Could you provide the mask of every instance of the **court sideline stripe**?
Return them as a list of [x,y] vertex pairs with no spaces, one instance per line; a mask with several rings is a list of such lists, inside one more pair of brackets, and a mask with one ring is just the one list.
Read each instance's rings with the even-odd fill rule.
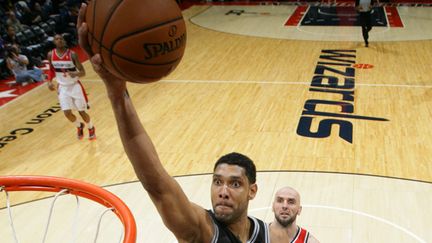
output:
[[[430,184],[432,185],[432,181],[428,181],[415,179],[406,178],[390,176],[378,175],[359,173],[327,171],[317,171],[295,170],[257,170],[257,173],[261,174],[262,173],[305,173],[328,174],[346,175],[351,176],[360,176],[380,178],[398,180],[413,182],[415,183]],[[101,185],[96,185],[108,190],[111,187],[128,184],[139,183],[141,182],[138,180],[129,181],[109,184]],[[209,176],[213,174],[212,172],[203,172],[205,173],[182,174],[177,175],[173,175],[174,178],[191,177],[200,176]],[[44,197],[19,203],[10,206],[13,207],[18,206],[24,204],[30,203],[41,200],[44,200],[53,196]],[[7,207],[1,207],[0,205],[0,210],[3,210]]]
[[[284,85],[309,85],[312,83],[310,82],[281,81],[241,81],[219,80],[162,80],[158,83],[189,83],[194,84],[192,83],[203,84],[207,83],[210,84],[263,84]],[[372,84],[368,83],[364,84],[360,83],[356,83],[356,86],[375,87],[390,87],[413,88],[432,88],[432,85],[419,85],[397,84]],[[87,79],[84,78],[80,81],[89,82],[101,82],[101,80]]]
[[[375,216],[361,211],[359,211],[352,209],[344,208],[332,206],[318,205],[310,205],[304,204],[303,207],[310,208],[314,208],[327,209],[345,212],[348,213],[356,214],[362,216],[373,219],[391,226],[401,231],[415,239],[417,241],[421,243],[427,243],[426,241],[407,229],[397,224],[386,219]],[[267,210],[271,208],[271,206],[267,207],[264,207],[252,209],[248,210],[248,212],[252,212],[256,211]]]
[[[267,84],[284,85],[288,84],[289,85],[309,85],[312,83],[310,82],[304,82],[282,81],[240,81],[218,80],[162,80],[159,82],[168,83],[221,83],[244,84]],[[356,86],[375,87],[391,87],[414,88],[432,88],[432,85],[419,85],[397,84],[368,84],[356,83]]]
[[[240,81],[218,80],[162,80],[158,82],[165,83],[191,83],[206,84],[204,83],[213,84],[261,84],[282,85],[310,85],[310,82],[304,82],[282,81]],[[373,87],[388,87],[411,88],[432,88],[432,85],[418,85],[396,84],[367,84],[357,83],[356,86]],[[45,85],[40,85],[8,102],[0,107],[1,110],[17,100],[30,93],[36,90],[41,88],[40,87]],[[101,80],[89,79],[82,79],[82,81],[87,82],[101,82]]]

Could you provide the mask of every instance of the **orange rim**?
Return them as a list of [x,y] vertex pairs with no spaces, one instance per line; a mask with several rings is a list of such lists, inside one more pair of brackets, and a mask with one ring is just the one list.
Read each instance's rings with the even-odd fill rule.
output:
[[58,192],[64,189],[68,189],[67,193],[86,198],[103,205],[108,208],[113,208],[113,211],[124,225],[124,243],[136,243],[136,223],[130,210],[124,202],[118,197],[112,193],[98,186],[77,180],[59,177],[45,176],[0,176],[0,187],[4,187],[5,190],[10,191],[41,191]]

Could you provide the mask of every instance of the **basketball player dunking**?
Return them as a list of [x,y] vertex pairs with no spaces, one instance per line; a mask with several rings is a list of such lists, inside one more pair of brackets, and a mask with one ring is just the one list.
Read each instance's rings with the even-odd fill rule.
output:
[[174,178],[170,176],[163,166],[155,148],[150,138],[143,127],[126,88],[126,81],[113,75],[104,68],[100,54],[92,54],[88,41],[88,27],[85,21],[86,4],[82,4],[78,18],[79,38],[80,45],[92,57],[91,61],[94,69],[104,82],[116,120],[122,143],[125,151],[134,168],[136,174],[156,207],[166,226],[175,236],[179,243],[269,243],[268,226],[261,220],[247,216],[248,202],[255,197],[258,189],[255,181],[256,171],[254,163],[246,156],[236,153],[231,153],[221,157],[214,166],[211,192],[212,210],[207,210],[190,201]]
[[300,196],[298,192],[294,189],[290,187],[285,187],[280,189],[276,193],[275,198],[273,204],[273,210],[275,217],[274,221],[269,225],[270,233],[270,238],[272,243],[284,243],[288,242],[293,243],[319,243],[319,241],[306,230],[298,226],[296,222],[297,215],[300,215],[302,208],[300,202]]
[[85,72],[84,68],[80,62],[76,53],[66,47],[66,43],[62,35],[56,34],[54,37],[54,44],[57,47],[48,53],[48,59],[51,65],[51,73],[49,79],[48,86],[50,90],[55,90],[53,83],[52,84],[53,73],[55,73],[55,77],[58,84],[58,96],[61,108],[63,110],[64,114],[69,121],[75,124],[77,128],[77,135],[78,139],[82,139],[84,135],[84,123],[78,121],[77,117],[72,113],[72,109],[76,109],[84,121],[87,125],[89,133],[89,140],[93,140],[96,139],[95,128],[91,122],[89,114],[86,112],[88,107],[88,100],[83,86],[79,80],[79,78],[84,76]]

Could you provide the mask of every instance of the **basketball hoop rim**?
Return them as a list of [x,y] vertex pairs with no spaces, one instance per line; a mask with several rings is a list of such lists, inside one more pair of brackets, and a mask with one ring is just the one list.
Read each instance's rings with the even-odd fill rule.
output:
[[58,192],[64,189],[68,189],[67,193],[86,198],[96,202],[108,208],[113,208],[113,211],[124,225],[124,243],[136,243],[136,223],[132,213],[125,203],[118,197],[112,193],[98,186],[85,182],[73,179],[51,176],[17,175],[15,176],[0,176],[0,187],[7,191],[39,191]]

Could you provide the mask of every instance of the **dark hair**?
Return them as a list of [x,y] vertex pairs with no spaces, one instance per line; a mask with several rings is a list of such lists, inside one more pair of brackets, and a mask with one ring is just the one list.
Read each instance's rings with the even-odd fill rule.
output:
[[248,157],[244,155],[239,153],[234,152],[225,155],[221,157],[217,160],[215,164],[214,169],[215,170],[217,166],[221,164],[236,165],[241,167],[245,169],[245,172],[248,179],[251,184],[252,182],[252,184],[256,182],[256,168],[254,162]]
[[11,57],[13,56],[12,53],[18,54],[16,47],[12,45],[7,45],[5,48],[5,53],[7,57]]

